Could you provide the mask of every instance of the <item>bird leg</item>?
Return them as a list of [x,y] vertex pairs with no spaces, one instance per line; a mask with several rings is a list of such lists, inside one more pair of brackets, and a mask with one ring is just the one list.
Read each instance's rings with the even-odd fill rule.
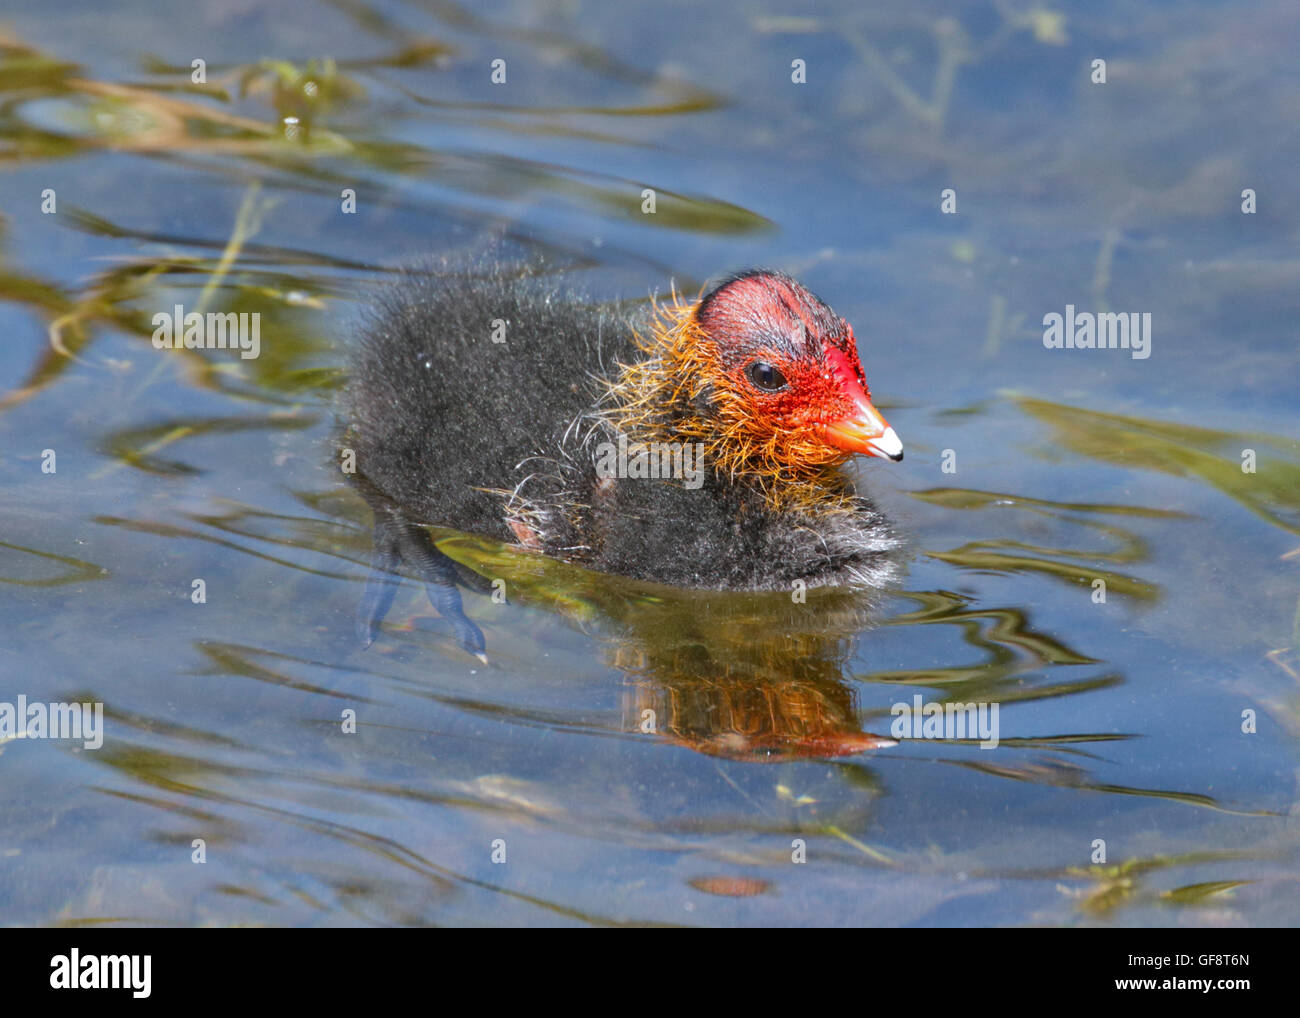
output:
[[450,624],[459,643],[466,651],[486,664],[485,639],[481,629],[465,614],[458,586],[462,579],[453,560],[440,551],[423,528],[410,523],[388,510],[376,507],[371,568],[364,593],[357,610],[356,632],[364,647],[370,646],[378,635],[380,624],[391,608],[399,581],[400,567],[404,565],[424,582],[428,599],[440,616]]

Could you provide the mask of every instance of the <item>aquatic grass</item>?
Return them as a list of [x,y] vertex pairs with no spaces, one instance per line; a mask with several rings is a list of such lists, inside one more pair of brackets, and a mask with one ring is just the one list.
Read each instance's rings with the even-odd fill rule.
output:
[[[1233,432],[1105,412],[1016,395],[1015,404],[1028,415],[1051,426],[1055,444],[1086,458],[1128,469],[1146,470],[1197,479],[1221,491],[1266,521],[1290,533],[1300,534],[1300,439],[1255,432]],[[1247,448],[1257,451],[1255,472],[1244,471],[1242,455]]]
[[[29,399],[64,376],[66,366],[87,355],[101,327],[120,329],[143,338],[149,336],[148,317],[132,308],[166,303],[161,288],[179,274],[209,273],[197,301],[202,311],[221,290],[283,302],[294,294],[298,308],[323,309],[316,294],[323,280],[300,275],[293,290],[283,285],[283,265],[377,272],[378,268],[321,252],[259,247],[251,243],[278,197],[260,198],[263,187],[330,193],[383,173],[438,178],[447,186],[500,195],[549,191],[606,214],[626,212],[644,184],[597,176],[575,167],[549,166],[492,154],[435,152],[415,145],[388,142],[352,125],[346,134],[327,125],[368,99],[367,78],[383,81],[381,72],[419,67],[438,68],[455,49],[434,38],[413,41],[391,24],[381,30],[395,44],[393,50],[365,60],[310,59],[300,64],[271,57],[240,65],[210,67],[207,83],[191,82],[191,69],[143,56],[140,64],[151,80],[128,82],[96,80],[75,63],[54,58],[0,30],[0,95],[13,97],[0,111],[0,159],[69,159],[108,149],[173,162],[190,160],[197,171],[238,181],[247,191],[215,263],[196,250],[212,246],[206,239],[150,234],[83,209],[65,208],[56,222],[121,240],[169,245],[169,253],[128,254],[126,264],[98,273],[72,295],[39,280],[0,270],[0,294],[36,307],[46,315],[50,350],[30,371],[24,383],[0,397],[0,411]],[[664,102],[607,110],[618,115],[670,116],[717,107],[718,99],[699,89],[608,60],[597,48],[565,42],[583,66],[599,73],[612,73],[639,88],[669,95]],[[647,224],[688,231],[745,232],[770,228],[768,220],[732,203],[658,187],[660,212]],[[262,398],[269,398],[274,384],[291,376],[298,391],[337,385],[337,374],[325,368],[287,367],[287,372],[260,365]],[[243,370],[215,364],[200,351],[176,350],[199,385],[229,388]],[[56,113],[35,125],[21,118],[24,105],[42,98],[57,100]],[[528,115],[537,121],[592,111],[538,107]],[[557,46],[559,37],[518,29],[518,37]],[[170,359],[162,359],[142,382],[135,399],[155,381]],[[360,7],[350,12],[375,29],[380,26]],[[278,346],[285,352],[298,341],[283,332]],[[433,101],[411,93],[413,103]]]

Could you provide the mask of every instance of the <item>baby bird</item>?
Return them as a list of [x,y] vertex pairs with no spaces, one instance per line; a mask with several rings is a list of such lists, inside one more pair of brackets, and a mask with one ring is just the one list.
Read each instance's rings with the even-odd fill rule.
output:
[[[355,350],[344,410],[361,488],[376,513],[375,568],[386,575],[404,560],[424,576],[443,615],[465,621],[455,589],[457,570],[429,541],[420,525],[436,525],[483,535],[593,569],[680,587],[762,590],[825,586],[881,587],[896,575],[899,538],[886,519],[840,469],[854,453],[901,461],[903,445],[872,403],[852,327],[816,296],[783,272],[751,270],[728,277],[691,305],[676,299],[635,316],[590,302],[529,271],[494,265],[479,273],[409,272],[372,307]],[[369,642],[392,597],[391,582],[373,579],[363,606],[362,636]],[[458,624],[463,644],[474,636]]]

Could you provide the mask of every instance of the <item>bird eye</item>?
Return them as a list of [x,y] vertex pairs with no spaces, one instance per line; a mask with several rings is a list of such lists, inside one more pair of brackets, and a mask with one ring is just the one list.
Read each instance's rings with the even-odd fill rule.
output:
[[750,380],[757,388],[767,391],[777,391],[786,387],[787,381],[779,369],[765,362],[754,362],[747,367],[746,372]]

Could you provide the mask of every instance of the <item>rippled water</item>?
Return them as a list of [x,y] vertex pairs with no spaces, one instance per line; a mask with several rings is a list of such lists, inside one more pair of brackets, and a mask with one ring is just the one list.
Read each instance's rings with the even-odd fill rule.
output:
[[[161,18],[154,4],[117,2],[112,19],[63,1],[5,13],[0,30],[0,606],[0,701],[101,701],[104,745],[0,737],[0,922],[21,924],[658,923],[753,924],[1294,924],[1299,910],[1296,750],[1300,727],[1300,430],[1297,419],[1300,207],[1295,200],[1300,16],[1292,3],[887,3],[779,17],[765,4],[400,3],[215,1]],[[549,259],[596,298],[638,300],[754,264],[792,271],[855,325],[873,392],[908,448],[903,464],[862,463],[865,481],[910,537],[908,579],[876,605],[828,592],[792,606],[787,597],[686,593],[631,584],[440,531],[443,550],[486,575],[508,577],[509,601],[466,595],[492,656],[484,668],[407,582],[381,640],[362,650],[352,629],[370,550],[370,511],[337,470],[332,404],[365,287],[421,253],[471,255],[487,248]],[[175,306],[261,313],[261,356],[153,349],[151,316]],[[999,704],[1000,744],[920,739],[871,749],[890,730],[892,705],[925,700]],[[1044,349],[1042,318],[1066,308],[1151,313],[1152,353]],[[657,213],[641,214],[642,189],[656,189]],[[1106,84],[1089,81],[1094,58],[1107,59]]]

